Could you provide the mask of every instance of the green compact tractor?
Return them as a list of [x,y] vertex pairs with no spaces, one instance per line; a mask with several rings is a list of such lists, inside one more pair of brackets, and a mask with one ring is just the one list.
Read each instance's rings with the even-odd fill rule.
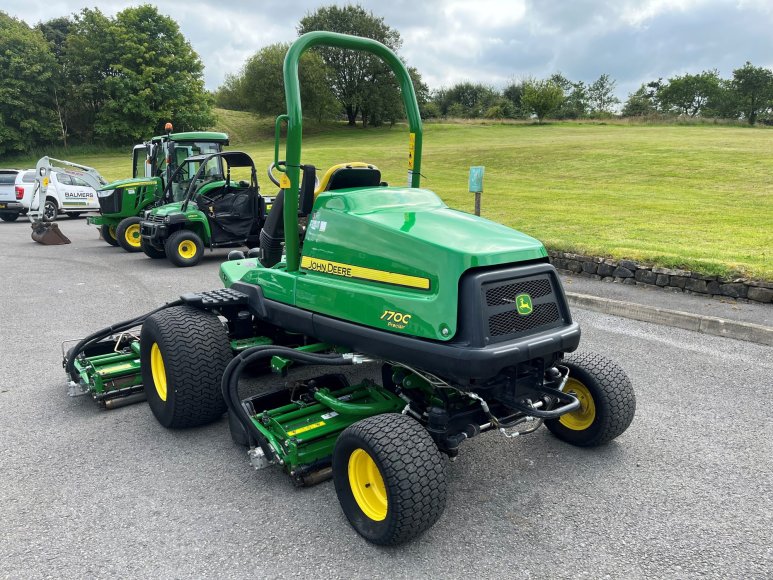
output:
[[140,221],[145,211],[164,202],[163,196],[167,182],[182,161],[192,155],[218,153],[229,143],[228,135],[216,132],[195,132],[171,133],[172,125],[168,122],[166,135],[153,137],[149,142],[133,147],[133,178],[113,182],[101,188],[97,193],[100,206],[100,215],[87,218],[88,223],[100,226],[103,239],[110,245],[119,246],[129,252],[141,252]]
[[[436,194],[420,187],[422,127],[411,78],[395,53],[374,40],[323,32],[302,35],[290,48],[283,66],[288,113],[276,119],[289,125],[281,188],[261,232],[259,251],[232,254],[219,270],[225,289],[189,294],[148,314],[95,333],[74,346],[64,360],[73,391],[85,391],[102,401],[144,395],[157,419],[167,428],[192,427],[219,420],[226,411],[233,440],[246,446],[253,467],[282,469],[299,485],[310,485],[332,476],[341,507],[354,529],[372,543],[397,545],[416,536],[440,519],[447,496],[447,458],[455,458],[465,440],[493,430],[507,438],[535,431],[542,424],[559,439],[575,446],[599,446],[624,433],[634,417],[635,397],[629,378],[616,364],[596,354],[573,354],[580,342],[580,327],[572,319],[562,286],[541,242],[489,220],[448,208]],[[301,159],[302,114],[298,78],[299,56],[316,45],[367,51],[388,63],[400,84],[410,126],[407,187],[386,186],[375,166],[346,164],[333,169],[314,192],[315,167]],[[240,378],[246,369],[274,385],[249,396],[240,395]],[[354,370],[376,367],[370,378],[352,378]]]
[[[258,246],[259,234],[273,199],[260,196],[254,162],[245,152],[231,151],[190,157],[183,162],[171,178],[165,198],[172,202],[157,207],[146,213],[140,224],[141,248],[151,258],[167,257],[176,267],[194,266],[202,260],[205,246],[211,249],[227,247]],[[249,170],[249,181],[232,179],[232,173],[241,170]]]

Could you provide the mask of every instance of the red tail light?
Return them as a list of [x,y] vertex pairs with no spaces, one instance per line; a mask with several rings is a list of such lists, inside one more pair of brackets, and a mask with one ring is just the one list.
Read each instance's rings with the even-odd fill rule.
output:
[[22,186],[15,186],[15,191],[16,199],[18,200],[22,200],[24,195],[24,190]]

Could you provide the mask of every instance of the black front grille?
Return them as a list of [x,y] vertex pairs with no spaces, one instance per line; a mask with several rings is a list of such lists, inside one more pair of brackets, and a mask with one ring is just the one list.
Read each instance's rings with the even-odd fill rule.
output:
[[486,301],[488,306],[495,306],[505,304],[515,304],[516,298],[519,294],[525,293],[530,295],[532,299],[539,298],[552,293],[552,288],[550,282],[547,278],[540,279],[508,284],[487,289],[486,294]]
[[[513,275],[483,282],[481,286],[481,307],[485,326],[483,330],[488,342],[494,343],[512,339],[557,327],[564,323],[556,288],[558,281],[550,271],[544,271],[536,274],[524,272],[524,276]],[[525,294],[529,296],[532,306],[531,312],[520,313],[517,305],[518,297]]]
[[[116,189],[111,194],[104,196],[98,196],[98,200],[102,214],[112,214],[121,212],[122,202],[122,189]],[[104,193],[103,191],[98,193]]]
[[158,215],[151,213],[145,219],[145,221],[153,223],[164,223],[165,217],[165,216]]
[[489,317],[489,336],[494,337],[516,335],[537,328],[548,326],[560,321],[560,315],[556,302],[540,304],[535,305],[532,313],[526,316],[521,315],[514,309],[499,313]]

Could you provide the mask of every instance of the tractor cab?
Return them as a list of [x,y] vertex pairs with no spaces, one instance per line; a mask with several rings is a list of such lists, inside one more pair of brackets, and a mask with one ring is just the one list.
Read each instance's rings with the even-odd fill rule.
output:
[[193,266],[201,260],[204,248],[233,247],[257,245],[258,237],[266,217],[271,200],[260,195],[254,163],[247,153],[234,151],[188,157],[182,162],[168,181],[164,194],[166,204],[149,211],[141,223],[142,246],[147,256],[155,258],[168,257],[176,266]]

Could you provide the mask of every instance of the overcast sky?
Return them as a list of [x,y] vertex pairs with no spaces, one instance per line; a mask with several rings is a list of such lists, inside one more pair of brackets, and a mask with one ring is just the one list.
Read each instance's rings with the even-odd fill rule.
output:
[[[773,67],[773,0],[387,0],[359,2],[400,32],[404,43],[400,53],[409,65],[416,66],[432,89],[466,80],[478,81],[502,88],[510,79],[531,76],[542,78],[559,71],[572,80],[592,81],[605,72],[618,82],[618,95],[623,99],[640,84],[653,79],[715,68],[726,78],[747,60],[758,66]],[[295,39],[298,20],[319,6],[331,3],[320,0],[161,0],[154,2],[162,13],[172,16],[204,62],[206,86],[212,90],[218,87],[227,73],[238,71],[246,58],[267,44]],[[31,24],[76,12],[89,5],[81,0],[3,0],[0,9]],[[97,6],[109,16],[139,2],[103,0]]]

